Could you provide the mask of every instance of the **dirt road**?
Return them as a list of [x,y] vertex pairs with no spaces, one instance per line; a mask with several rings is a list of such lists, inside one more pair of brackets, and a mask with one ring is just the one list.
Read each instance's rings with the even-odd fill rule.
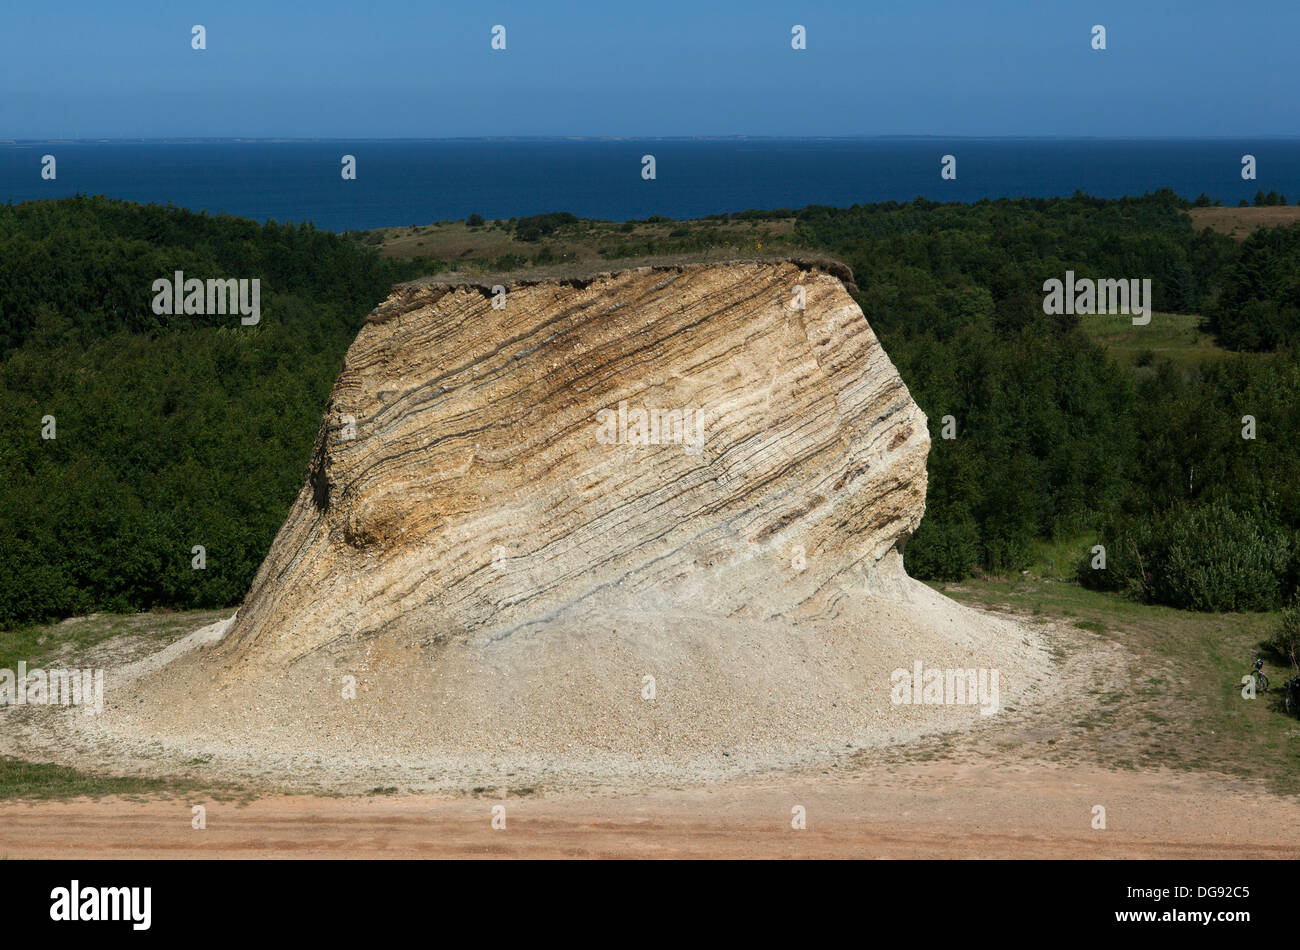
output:
[[[1238,857],[1248,837],[1253,857],[1290,858],[1300,843],[1300,805],[1235,778],[1191,773],[1094,771],[1042,766],[1026,768],[940,761],[894,766],[890,771],[791,777],[705,787],[612,794],[566,792],[482,797],[378,796],[343,798],[274,795],[243,803],[109,800],[0,805],[0,856],[11,858],[222,858],[705,857],[964,858],[1038,857],[1193,858]],[[193,804],[206,804],[206,830],[191,828]],[[794,806],[806,809],[806,830],[791,829]],[[495,805],[505,806],[505,829],[491,827]],[[1096,805],[1105,807],[1106,829],[1092,828]]]

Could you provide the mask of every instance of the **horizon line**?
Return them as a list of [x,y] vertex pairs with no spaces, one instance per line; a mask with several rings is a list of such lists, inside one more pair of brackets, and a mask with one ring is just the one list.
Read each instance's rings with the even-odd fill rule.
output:
[[1239,135],[1093,136],[1069,135],[952,135],[921,133],[892,133],[868,135],[765,135],[761,134],[695,135],[648,135],[626,136],[598,135],[535,135],[451,136],[430,137],[410,136],[171,136],[0,138],[0,145],[75,144],[133,144],[272,143],[375,142],[436,143],[441,142],[598,141],[602,142],[671,141],[877,141],[881,140],[1139,142],[1215,141],[1267,140],[1272,141],[1300,141],[1300,136],[1271,133]]

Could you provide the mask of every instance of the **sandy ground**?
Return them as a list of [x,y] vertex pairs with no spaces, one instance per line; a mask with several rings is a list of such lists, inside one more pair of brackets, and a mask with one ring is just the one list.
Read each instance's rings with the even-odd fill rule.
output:
[[[109,643],[78,663],[107,668],[104,713],[90,718],[71,708],[30,706],[0,713],[0,753],[111,774],[177,776],[202,785],[228,783],[309,794],[360,794],[392,786],[407,794],[462,794],[477,787],[600,788],[626,790],[731,781],[758,774],[851,764],[863,750],[907,746],[924,735],[1002,731],[1009,722],[1050,709],[1069,716],[1044,633],[1002,615],[965,608],[900,574],[908,600],[902,603],[863,595],[815,624],[760,624],[700,616],[680,621],[623,615],[571,626],[567,642],[551,652],[555,637],[507,642],[485,663],[479,650],[467,650],[462,671],[452,651],[437,658],[443,681],[433,682],[410,650],[380,651],[369,673],[354,666],[360,686],[355,702],[338,698],[339,673],[303,661],[294,678],[243,675],[232,692],[207,693],[201,648],[220,641],[230,621],[215,623],[141,658],[132,643]],[[1000,677],[989,717],[975,701],[964,705],[894,705],[890,673],[923,658],[926,667],[997,670]],[[660,692],[653,703],[643,700],[639,672],[655,668]],[[502,705],[504,688],[517,691],[515,702]],[[1073,677],[1086,690],[1093,678]],[[648,643],[654,654],[637,658]]]
[[[1043,627],[1057,652],[1049,687],[1035,701],[980,728],[923,738],[895,747],[858,750],[800,770],[659,785],[546,783],[535,786],[434,792],[404,787],[401,794],[331,795],[285,794],[268,781],[251,783],[264,793],[245,802],[175,796],[0,804],[0,858],[462,858],[466,857],[575,858],[1292,858],[1300,844],[1300,799],[1278,797],[1255,779],[1163,769],[1129,770],[1098,764],[1096,744],[1140,747],[1143,706],[1135,701],[1110,708],[1103,736],[1084,723],[1094,696],[1128,688],[1136,676],[1154,672],[1121,647],[1077,628],[1051,624]],[[192,829],[192,805],[206,807],[207,828]],[[806,811],[806,830],[791,828],[795,805]],[[492,828],[494,806],[505,806],[505,830]],[[1095,806],[1105,808],[1105,829],[1093,828]],[[188,777],[202,783],[205,765]]]
[[[1300,842],[1300,806],[1230,777],[1166,772],[1136,773],[993,763],[928,762],[875,772],[609,795],[577,794],[492,798],[270,796],[245,804],[207,802],[207,829],[191,828],[191,801],[107,801],[0,805],[0,855],[9,858],[907,858],[1241,858],[1245,839],[1253,858],[1291,858]],[[792,808],[806,809],[806,830],[791,829]],[[1106,830],[1091,828],[1095,805],[1106,807]],[[492,829],[492,808],[504,805],[506,828]]]

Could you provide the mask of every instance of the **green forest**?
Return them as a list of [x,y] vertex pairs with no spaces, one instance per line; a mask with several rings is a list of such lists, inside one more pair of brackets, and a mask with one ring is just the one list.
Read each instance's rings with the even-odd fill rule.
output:
[[[1105,569],[1095,568],[1090,554],[1078,568],[1081,582],[1176,607],[1207,610],[1273,610],[1287,602],[1300,579],[1300,353],[1300,226],[1259,230],[1243,242],[1193,227],[1178,196],[1166,191],[1136,199],[1103,200],[1084,197],[939,205],[919,199],[911,204],[800,211],[799,231],[853,267],[863,309],[932,425],[927,516],[904,552],[909,571],[922,578],[956,580],[979,570],[1004,573],[1026,565],[1033,541],[1093,534],[1106,553]],[[1200,314],[1223,358],[1192,362],[1147,353],[1125,366],[1085,333],[1088,317],[1044,315],[1042,283],[1069,270],[1088,278],[1152,277],[1155,315],[1150,326],[1128,329],[1136,337],[1159,328],[1167,313]],[[942,417],[952,416],[957,438],[942,439]],[[1254,439],[1243,438],[1245,415],[1255,419]]]
[[[856,299],[932,425],[927,515],[904,553],[912,575],[941,581],[1021,569],[1038,540],[1087,538],[1105,549],[1105,567],[1092,552],[1079,562],[1078,581],[1150,602],[1207,611],[1278,609],[1295,596],[1300,568],[1300,226],[1260,229],[1242,242],[1192,226],[1186,201],[1167,190],[1137,198],[1013,199],[955,205],[916,201],[729,215],[730,220],[794,219],[794,241],[846,262],[855,272]],[[227,606],[239,603],[301,485],[326,397],[362,320],[396,282],[440,270],[443,262],[388,259],[347,234],[79,196],[0,207],[0,571],[0,625],[12,626],[90,612]],[[1085,317],[1044,315],[1042,283],[1069,270],[1081,278],[1151,278],[1156,312],[1149,327],[1130,327],[1139,352],[1129,361],[1102,346]],[[256,327],[241,327],[238,316],[154,315],[152,281],[176,272],[262,279],[262,319]],[[1194,315],[1216,344],[1213,358],[1187,359],[1140,346],[1145,330],[1155,339],[1170,314]],[[518,239],[530,245],[585,223],[558,212],[529,219]],[[687,251],[708,229],[681,227],[670,233]],[[205,570],[192,569],[193,546],[205,548]],[[956,437],[943,438],[945,416]]]
[[[238,605],[300,486],[327,395],[364,317],[397,281],[418,276],[416,267],[383,260],[338,236],[305,226],[284,226],[96,198],[77,198],[0,206],[0,568],[10,580],[0,588],[0,625],[99,611]],[[261,321],[244,327],[237,316],[154,316],[152,282],[176,272],[262,279]],[[193,570],[194,545],[204,547],[205,570]],[[41,438],[46,416],[54,417],[54,439]]]

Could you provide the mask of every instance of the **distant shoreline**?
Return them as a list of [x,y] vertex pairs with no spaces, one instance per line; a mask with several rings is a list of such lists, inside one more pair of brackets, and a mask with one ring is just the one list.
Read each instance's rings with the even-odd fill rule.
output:
[[136,144],[140,145],[233,144],[276,144],[350,142],[398,143],[551,142],[870,142],[924,141],[929,142],[1043,142],[1141,143],[1206,142],[1300,142],[1300,135],[1287,136],[1271,134],[1226,136],[1065,136],[901,134],[884,135],[799,136],[752,135],[602,136],[527,136],[357,137],[341,136],[266,138],[262,137],[156,137],[122,138],[101,137],[79,138],[20,138],[0,139],[0,146],[14,146],[68,144]]
[[[0,200],[19,201],[97,193],[143,203],[175,204],[198,212],[227,213],[263,222],[313,222],[317,228],[340,232],[465,219],[474,214],[490,220],[532,216],[562,210],[583,218],[628,222],[657,216],[686,221],[718,213],[912,201],[919,196],[943,203],[1020,198],[1064,197],[1080,192],[1099,198],[1135,196],[1167,187],[1190,202],[1202,194],[1232,206],[1254,202],[1258,190],[1300,197],[1300,139],[1262,141],[1064,138],[949,139],[895,136],[871,138],[703,138],[683,139],[547,138],[332,140],[177,139],[13,143],[0,147]],[[1258,180],[1241,178],[1243,156],[1257,162]]]

